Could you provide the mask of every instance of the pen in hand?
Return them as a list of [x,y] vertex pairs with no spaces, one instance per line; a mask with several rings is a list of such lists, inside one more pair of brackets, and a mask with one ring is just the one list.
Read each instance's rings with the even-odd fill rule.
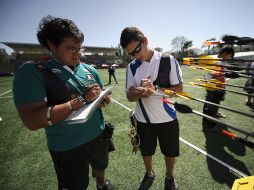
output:
[[141,80],[140,86],[142,87],[146,87],[150,85],[151,83],[151,79],[150,81],[151,76],[150,75],[145,79],[141,79]]

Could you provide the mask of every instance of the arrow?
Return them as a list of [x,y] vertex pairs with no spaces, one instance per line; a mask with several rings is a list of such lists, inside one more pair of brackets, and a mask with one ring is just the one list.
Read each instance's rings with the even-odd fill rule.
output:
[[195,113],[197,115],[207,118],[207,119],[219,124],[225,126],[234,130],[240,132],[249,136],[254,137],[254,133],[250,133],[242,129],[240,129],[238,128],[223,122],[217,119],[205,114],[199,112],[195,110],[194,110],[187,105],[183,104],[180,104],[176,102],[174,103],[169,101],[169,100],[162,98],[161,99],[162,101],[169,104],[174,105],[175,109],[181,113]]
[[249,70],[254,70],[254,68],[245,67],[232,65],[228,65],[218,64],[206,62],[191,62],[183,61],[183,64],[186,65],[199,65],[206,68],[215,70],[216,68],[219,71],[223,71],[222,68],[227,68],[232,69],[229,71],[232,71],[233,68],[233,71],[238,70],[244,70],[242,69]]
[[235,65],[228,65],[222,64],[223,62],[232,63],[232,61],[243,62],[249,62],[254,61],[254,60],[250,60],[236,59],[228,59],[214,58],[211,56],[202,56],[204,57],[197,58],[189,57],[183,58],[183,64],[188,65],[199,65],[207,67],[209,67],[213,66],[221,68],[221,67],[228,68],[235,70],[240,70],[245,69],[250,70],[254,70],[254,68],[246,67]]
[[226,130],[222,130],[222,133],[230,137],[235,140],[237,140],[243,144],[247,146],[248,146],[248,147],[253,149],[254,147],[254,143],[247,140],[243,138],[239,137],[231,132],[230,132]]
[[[194,65],[199,65],[201,66],[195,68],[199,69],[206,70],[206,71],[211,72],[215,71],[225,73],[225,76],[228,78],[237,78],[241,77],[246,78],[252,78],[251,76],[243,75],[247,73],[241,73],[234,70],[224,70],[223,67],[232,69],[235,68],[242,70],[240,69],[246,69],[246,67],[234,66],[235,67],[229,66],[220,65],[212,64],[205,64],[195,63]],[[194,66],[192,65],[194,64],[188,64],[190,63],[183,62],[183,64],[189,66]],[[195,67],[190,67],[193,68]],[[253,69],[252,67],[251,69]]]
[[216,86],[216,85],[205,83],[206,84],[202,84],[194,82],[189,82],[190,85],[199,86],[206,88],[208,90],[215,90],[213,89],[218,90],[220,90],[229,92],[234,93],[240,95],[249,96],[254,97],[254,96],[253,94],[249,94],[241,92],[239,92],[231,90],[221,88],[217,87]]
[[[224,73],[225,77],[227,78],[240,78],[238,77],[247,78],[253,78],[254,76],[254,74],[248,74],[244,72],[242,72],[231,70],[226,70],[216,69],[216,67],[205,67],[207,68],[199,66],[187,65],[191,68],[194,69],[198,69],[203,70],[207,72],[212,72],[216,71],[219,72]],[[252,75],[253,76],[248,76],[248,75]],[[230,76],[231,74],[231,77]]]
[[227,78],[235,78],[233,79],[241,77],[244,78],[253,78],[250,76],[245,75],[238,73],[240,72],[229,70],[219,70],[215,68],[209,67],[210,68],[200,67],[196,67],[196,68],[209,72],[215,72],[213,71],[219,72]]
[[180,104],[176,102],[174,103],[169,101],[169,100],[163,98],[159,98],[164,102],[175,106],[175,109],[181,113],[193,113],[193,111],[189,106],[184,104]]
[[198,58],[191,57],[187,57],[183,58],[183,62],[194,62],[209,63],[213,63],[217,64],[222,62],[226,63],[241,62],[245,62],[243,63],[250,62],[254,62],[254,60],[238,59],[231,59],[233,58],[228,59],[220,58],[216,58],[210,55],[206,55],[208,56],[201,56]]
[[216,104],[212,102],[206,101],[201,99],[195,98],[189,94],[185,92],[177,93],[174,92],[170,90],[164,90],[165,95],[166,94],[170,94],[175,93],[175,95],[185,99],[192,100],[199,102],[208,104],[219,107],[220,108],[233,112],[239,114],[252,118],[254,118],[254,115],[244,112],[234,109],[233,108],[218,104]]
[[198,82],[202,82],[211,83],[223,85],[235,87],[240,88],[244,88],[250,90],[254,90],[254,88],[247,87],[236,85],[225,83],[222,82],[218,80],[214,79],[207,80],[201,79],[200,78],[195,80]]

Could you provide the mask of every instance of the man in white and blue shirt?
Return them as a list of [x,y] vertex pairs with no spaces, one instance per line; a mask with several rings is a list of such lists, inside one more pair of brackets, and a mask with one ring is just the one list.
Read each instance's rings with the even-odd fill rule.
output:
[[[179,125],[176,116],[176,112],[173,106],[163,102],[160,98],[153,95],[155,88],[154,82],[155,82],[158,76],[162,54],[152,49],[148,45],[148,40],[138,28],[134,27],[127,27],[122,31],[121,38],[121,45],[129,54],[135,58],[127,67],[126,76],[126,95],[128,100],[132,102],[136,102],[136,105],[134,114],[137,121],[137,132],[140,137],[140,148],[146,170],[145,176],[139,186],[139,189],[149,189],[153,182],[155,176],[153,171],[152,162],[152,157],[155,152],[157,144],[157,138],[159,141],[161,151],[165,158],[166,166],[165,189],[179,189],[173,176],[173,170],[176,156],[179,156]],[[179,64],[173,56],[170,57],[168,64],[170,64],[170,70],[167,76],[169,77],[169,83],[167,89],[170,89],[176,92],[180,92],[183,90],[182,83],[182,73]]]

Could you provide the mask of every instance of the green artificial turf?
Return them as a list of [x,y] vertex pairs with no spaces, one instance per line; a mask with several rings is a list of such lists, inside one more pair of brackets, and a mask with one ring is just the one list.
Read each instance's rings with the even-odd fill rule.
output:
[[[12,98],[12,91],[0,96],[0,117],[3,119],[0,122],[0,189],[17,190],[23,189],[28,190],[35,189],[48,190],[57,189],[57,182],[51,158],[47,149],[44,130],[30,131],[23,125],[15,109]],[[110,162],[107,171],[107,178],[121,190],[131,190],[136,189],[144,174],[144,168],[140,154],[134,155],[131,154],[131,146],[128,134],[130,127],[129,118],[128,120],[129,111],[125,108],[112,101],[110,105],[103,109],[105,119],[115,125],[114,141],[116,147],[116,151],[110,153]],[[178,113],[180,128],[180,137],[248,175],[253,175],[254,171],[254,166],[253,162],[254,154],[253,150],[234,140],[220,133],[204,133],[202,130],[201,117],[194,114],[182,114]],[[233,183],[239,176],[225,167],[209,158],[182,142],[180,144],[180,155],[177,159],[174,172],[176,178],[181,190],[231,189]],[[188,86],[188,82],[194,80],[203,76],[204,72],[193,70],[183,66],[184,90],[197,98],[204,99],[205,93],[204,88]],[[251,132],[254,132],[254,119],[221,109],[219,110],[228,116],[222,120],[227,123]],[[125,79],[125,69],[116,69],[116,74],[119,84],[114,84],[112,98],[129,108],[133,109],[135,104],[127,101],[124,91]],[[165,166],[163,158],[158,147],[153,160],[154,169],[156,177],[151,190],[162,190],[165,176]],[[245,104],[245,97],[227,92],[225,101],[221,104],[253,114]],[[0,77],[0,95],[12,89],[12,77]],[[187,104],[193,109],[202,112],[203,104],[195,101],[176,98],[177,102]],[[244,85],[246,79],[239,78],[228,81],[232,84]],[[100,73],[106,84],[108,81],[108,75],[107,70],[99,70]],[[92,177],[90,179],[89,190],[95,190],[95,183]],[[228,87],[226,88],[241,91],[243,89]],[[233,132],[242,137],[246,136],[232,130]],[[248,139],[253,142],[253,137]]]

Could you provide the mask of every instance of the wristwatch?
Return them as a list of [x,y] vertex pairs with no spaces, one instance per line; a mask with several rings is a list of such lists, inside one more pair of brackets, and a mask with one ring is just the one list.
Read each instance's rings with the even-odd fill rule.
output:
[[87,102],[84,96],[80,95],[77,96],[78,99],[81,103],[86,104]]

